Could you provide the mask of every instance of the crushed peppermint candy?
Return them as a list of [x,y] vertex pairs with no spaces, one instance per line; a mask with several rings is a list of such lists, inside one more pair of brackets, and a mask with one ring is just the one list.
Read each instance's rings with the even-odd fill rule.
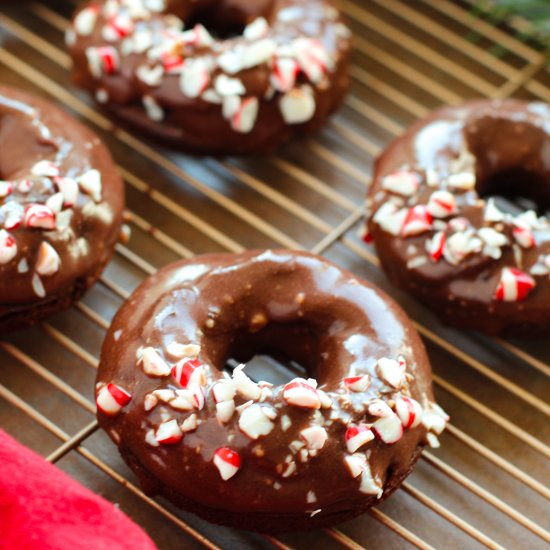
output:
[[236,475],[241,466],[241,459],[238,453],[227,447],[221,447],[215,453],[213,459],[214,464],[218,470],[221,477],[225,482]]

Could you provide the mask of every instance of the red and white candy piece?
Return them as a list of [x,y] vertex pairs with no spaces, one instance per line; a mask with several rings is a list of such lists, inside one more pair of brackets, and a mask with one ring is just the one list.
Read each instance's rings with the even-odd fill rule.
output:
[[316,110],[316,104],[312,89],[308,86],[303,86],[300,88],[295,88],[283,95],[280,101],[280,110],[286,124],[299,124],[304,123],[312,119]]
[[103,35],[106,40],[111,41],[115,41],[125,37],[132,33],[135,27],[134,23],[131,17],[126,14],[118,13],[110,18],[103,30]]
[[233,115],[231,119],[231,125],[234,130],[240,133],[250,133],[255,125],[259,109],[259,103],[257,98],[253,97],[250,97],[243,100],[237,110]]
[[3,224],[4,228],[8,230],[12,230],[18,228],[21,224],[24,218],[24,208],[19,203],[13,202],[9,202],[0,207],[0,217],[3,217]]
[[161,55],[161,61],[163,69],[166,74],[179,74],[185,62],[183,57],[177,54],[172,53],[168,52],[163,52]]
[[308,449],[313,450],[318,450],[322,449],[324,445],[328,438],[328,433],[327,435],[326,429],[321,426],[311,426],[300,431],[300,436],[305,442]]
[[0,181],[0,198],[4,198],[11,194],[13,191],[13,183],[8,181]]
[[26,207],[24,217],[24,223],[26,227],[33,228],[37,228],[49,230],[55,229],[56,225],[56,220],[54,212],[50,208],[45,205],[34,203],[36,204],[31,204]]
[[345,437],[347,449],[350,453],[354,453],[361,447],[375,438],[370,426],[363,424],[350,426],[346,431]]
[[61,262],[59,255],[53,247],[48,242],[42,242],[39,248],[37,261],[36,262],[35,269],[38,274],[44,276],[50,276],[54,274],[59,270]]
[[182,36],[183,39],[186,44],[199,48],[200,47],[206,47],[211,46],[214,40],[211,35],[205,27],[201,24],[196,24],[192,29],[183,33]]
[[274,62],[270,80],[273,87],[278,91],[285,93],[293,89],[298,75],[300,71],[300,66],[296,60],[288,58],[276,58]]
[[426,208],[430,215],[436,218],[444,218],[455,213],[456,209],[456,200],[454,195],[448,191],[438,190],[433,193],[430,197]]
[[160,444],[166,445],[175,444],[179,442],[183,438],[183,434],[179,425],[176,419],[172,419],[161,423],[158,427],[155,433],[155,437],[156,441]]
[[141,352],[141,361],[143,370],[148,376],[162,377],[169,376],[171,372],[169,365],[165,362],[153,347],[146,347]]
[[417,205],[410,209],[409,209],[404,220],[401,232],[403,237],[415,236],[430,230],[432,227],[433,218],[424,205]]
[[307,76],[310,81],[315,84],[319,83],[327,73],[328,63],[328,57],[325,49],[319,40],[307,38],[298,38],[292,43],[294,54],[302,70]]
[[405,369],[403,364],[393,359],[386,358],[382,358],[377,361],[376,370],[378,374],[385,384],[397,389],[403,384],[404,380]]
[[393,193],[405,196],[412,196],[418,189],[420,185],[420,178],[415,172],[402,171],[398,171],[383,178],[382,183],[382,188]]
[[109,416],[114,416],[118,414],[124,406],[130,402],[131,396],[128,392],[121,387],[115,384],[109,383],[101,388],[97,395],[96,404],[99,411]]
[[204,366],[198,359],[189,359],[185,358],[180,361],[170,370],[173,377],[183,388],[187,388],[190,383],[195,383],[204,386],[206,382],[206,378]]
[[376,417],[380,417],[389,416],[394,414],[392,410],[385,401],[381,400],[382,399],[377,399],[369,404],[367,409],[369,414]]
[[533,233],[529,229],[518,227],[513,228],[513,236],[516,242],[522,247],[527,249],[535,247],[535,241]]
[[17,245],[15,239],[6,230],[2,229],[0,232],[0,265],[6,264],[12,260],[17,254]]
[[182,92],[186,97],[193,98],[199,97],[206,89],[210,83],[210,74],[206,64],[203,60],[196,58],[198,59],[187,60],[183,66],[181,71],[180,82],[180,87]]
[[66,177],[58,177],[54,179],[59,190],[62,194],[64,199],[64,206],[69,207],[75,205],[78,199],[79,192],[79,188],[77,183],[74,179]]
[[233,381],[235,385],[235,388],[239,395],[245,399],[257,401],[261,398],[262,392],[261,387],[247,376],[244,371],[245,366],[241,364],[234,369],[233,374]]
[[399,210],[392,202],[386,202],[379,208],[373,218],[373,221],[379,225],[383,230],[395,236],[401,235],[403,229],[405,220],[408,214],[408,210],[404,208]]
[[373,424],[372,429],[378,438],[387,444],[393,444],[400,440],[403,434],[403,426],[401,420],[396,414],[392,413],[391,415],[381,417]]
[[321,405],[320,399],[315,388],[305,380],[300,378],[296,378],[284,386],[283,391],[283,397],[289,405],[312,409],[319,409]]
[[225,481],[233,477],[237,473],[241,466],[241,459],[238,453],[227,447],[221,447],[214,453],[213,462],[220,474],[221,478]]
[[120,64],[120,60],[118,52],[113,46],[102,46],[100,47],[91,47],[87,48],[86,53],[90,73],[96,78],[101,78],[103,74],[113,74],[118,71]]
[[503,268],[500,279],[495,294],[495,300],[510,302],[524,300],[530,292],[535,288],[536,284],[533,278],[529,275],[515,268]]
[[369,387],[370,383],[370,379],[369,375],[364,375],[358,376],[345,378],[343,380],[345,387],[354,392],[363,392]]
[[42,160],[35,164],[31,169],[32,175],[39,177],[54,177],[59,176],[59,167],[55,163],[46,160]]
[[418,426],[422,420],[423,411],[419,402],[411,398],[403,396],[396,398],[395,405],[395,410],[405,429],[414,428]]
[[439,231],[434,234],[432,238],[426,241],[426,249],[430,257],[434,262],[438,262],[442,257],[447,238],[445,232]]

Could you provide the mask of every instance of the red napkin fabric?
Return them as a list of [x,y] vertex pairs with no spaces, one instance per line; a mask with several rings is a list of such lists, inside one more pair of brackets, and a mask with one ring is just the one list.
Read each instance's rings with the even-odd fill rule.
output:
[[156,550],[156,546],[140,528],[112,504],[85,488],[39,456],[0,430],[0,549],[7,550]]

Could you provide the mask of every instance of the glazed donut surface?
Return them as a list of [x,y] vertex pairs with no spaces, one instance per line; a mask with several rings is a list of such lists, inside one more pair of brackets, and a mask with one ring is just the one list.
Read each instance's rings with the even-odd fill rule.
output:
[[[550,329],[550,226],[547,215],[550,204],[550,166],[547,159],[550,146],[550,107],[540,103],[527,103],[516,100],[494,101],[484,100],[439,110],[414,125],[385,151],[378,160],[367,203],[369,233],[373,237],[382,265],[394,283],[414,294],[435,310],[449,324],[492,333],[528,334]],[[499,205],[494,196],[526,197],[539,208]]]
[[94,93],[97,100],[123,120],[172,144],[199,153],[250,153],[272,150],[294,134],[315,130],[340,103],[349,83],[347,69],[351,34],[343,24],[332,0],[263,0],[255,3],[239,0],[159,1],[131,0],[87,2],[77,13],[67,35],[68,46],[74,61],[74,76],[78,84]]
[[[267,532],[307,529],[350,519],[390,494],[411,470],[424,444],[437,445],[437,435],[444,429],[446,416],[433,401],[430,366],[423,345],[403,312],[388,296],[324,259],[305,253],[282,251],[266,251],[237,254],[207,255],[169,265],[143,283],[118,312],[104,342],[96,388],[99,422],[115,442],[149,494],[160,493],[177,504],[214,522]],[[241,365],[230,375],[222,372],[228,357],[244,361],[265,350],[276,350],[301,363],[308,373],[279,386],[249,378]]]
[[110,257],[119,234],[123,207],[123,187],[107,149],[91,131],[50,103],[10,88],[0,87],[0,330],[10,330],[36,322],[48,314],[68,306],[93,283]]

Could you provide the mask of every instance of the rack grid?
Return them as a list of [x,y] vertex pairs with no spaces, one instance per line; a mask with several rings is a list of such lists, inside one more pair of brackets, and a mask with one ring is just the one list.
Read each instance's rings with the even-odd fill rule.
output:
[[[3,2],[0,8],[0,80],[50,99],[89,124],[110,147],[126,182],[128,222],[132,229],[132,240],[117,246],[116,255],[99,282],[80,303],[36,327],[0,339],[0,426],[87,486],[116,503],[147,530],[162,550],[176,548],[370,548],[383,544],[388,550],[406,548],[547,548],[550,543],[550,422],[550,347],[544,339],[528,341],[505,340],[446,328],[418,302],[391,287],[379,268],[375,252],[358,237],[365,190],[376,154],[411,122],[441,104],[455,104],[472,97],[519,98],[550,101],[547,53],[539,45],[522,43],[512,30],[470,12],[466,3],[443,0],[340,0],[340,4],[356,36],[351,91],[343,106],[318,136],[292,143],[268,158],[198,159],[159,147],[125,131],[108,118],[70,80],[70,60],[63,47],[63,33],[76,4],[70,0]],[[319,253],[374,283],[393,295],[410,314],[428,349],[433,366],[437,399],[453,418],[438,450],[424,452],[414,473],[391,499],[364,516],[332,529],[277,537],[263,536],[215,526],[143,494],[107,436],[100,431],[94,418],[93,385],[102,338],[116,309],[142,279],[167,262],[201,253],[285,246]]]

